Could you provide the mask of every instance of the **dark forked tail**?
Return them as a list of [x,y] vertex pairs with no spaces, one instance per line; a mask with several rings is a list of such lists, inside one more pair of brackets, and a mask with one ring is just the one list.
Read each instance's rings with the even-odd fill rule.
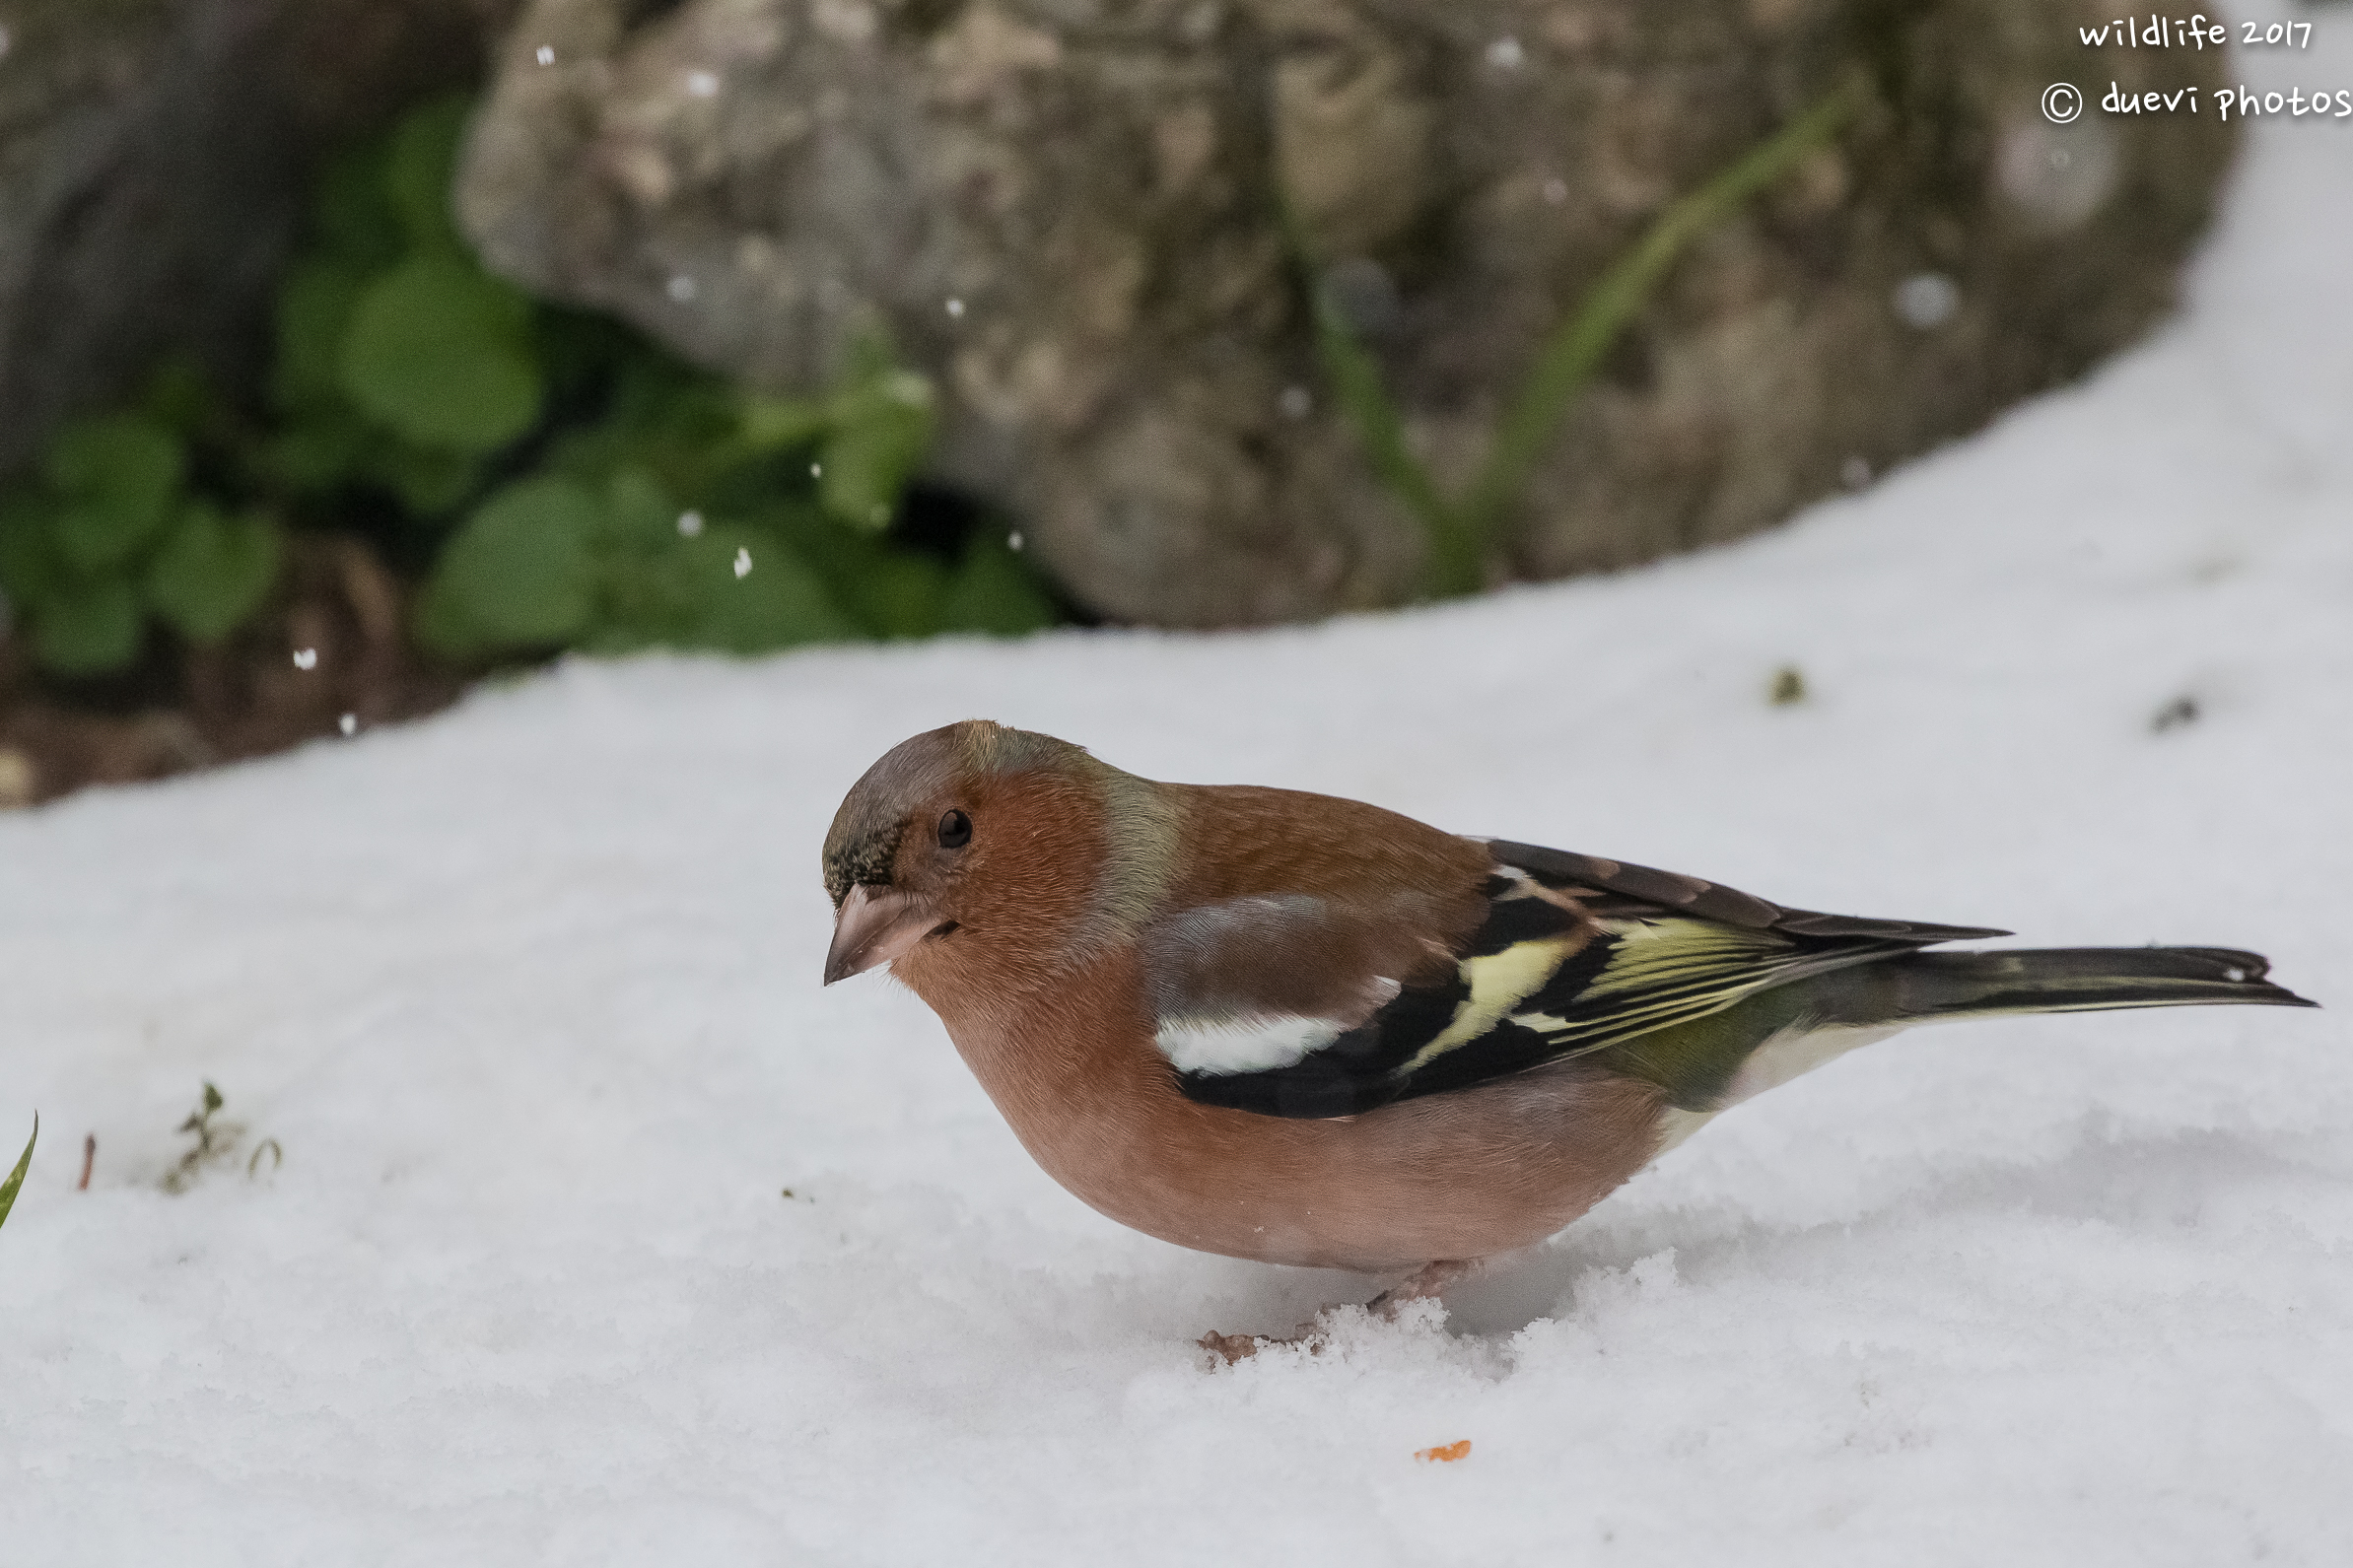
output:
[[1911,953],[1845,971],[1822,990],[1837,1016],[1824,1021],[1864,1025],[2024,1014],[2203,1004],[2318,1005],[2267,981],[2268,961],[2255,953],[2228,949],[2150,947]]
[[2149,947],[1884,953],[1761,991],[1718,1013],[1637,1037],[1601,1057],[1604,1067],[1660,1085],[1675,1108],[1703,1115],[1721,1111],[1892,1033],[1922,1023],[2034,1014],[2222,1003],[2308,1007],[2318,1005],[2266,981],[2267,961],[2255,953],[2228,949]]

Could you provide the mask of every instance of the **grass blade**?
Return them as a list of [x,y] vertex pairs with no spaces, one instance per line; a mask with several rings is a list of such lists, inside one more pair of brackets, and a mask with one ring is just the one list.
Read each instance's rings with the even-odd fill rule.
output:
[[1403,415],[1384,385],[1375,356],[1360,342],[1316,276],[1315,255],[1304,227],[1284,193],[1278,192],[1279,217],[1290,251],[1300,269],[1310,308],[1318,360],[1332,387],[1338,406],[1356,436],[1376,476],[1421,525],[1432,549],[1432,577],[1448,579],[1467,572],[1476,579],[1479,568],[1476,539],[1406,443]]
[[14,1169],[5,1181],[0,1183],[0,1225],[4,1225],[29,1170],[31,1160],[38,1136],[38,1118],[35,1112],[32,1136]]
[[[1473,540],[1474,567],[1552,440],[1570,403],[1589,380],[1617,336],[1689,244],[1753,195],[1770,185],[1861,109],[1868,80],[1858,74],[1848,78],[1776,133],[1693,192],[1669,205],[1638,243],[1601,278],[1578,310],[1554,329],[1503,420],[1488,460],[1463,507],[1463,524]],[[1440,593],[1469,592],[1479,586],[1475,573],[1435,583]]]
[[1310,307],[1317,354],[1341,411],[1356,435],[1376,475],[1422,526],[1430,548],[1425,589],[1432,598],[1475,593],[1484,583],[1486,557],[1508,512],[1568,410],[1623,328],[1690,243],[1830,138],[1864,104],[1868,79],[1857,73],[1696,190],[1669,205],[1635,246],[1604,274],[1579,308],[1551,332],[1497,431],[1487,461],[1462,502],[1450,502],[1407,445],[1404,416],[1382,382],[1377,359],[1359,340],[1317,277],[1314,247],[1285,191],[1276,191],[1279,216],[1286,244],[1302,275]]

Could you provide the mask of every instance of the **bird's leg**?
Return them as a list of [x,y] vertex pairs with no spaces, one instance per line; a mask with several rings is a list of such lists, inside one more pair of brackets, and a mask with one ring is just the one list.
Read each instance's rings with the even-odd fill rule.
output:
[[[1443,1260],[1429,1263],[1365,1304],[1366,1312],[1383,1321],[1394,1321],[1407,1302],[1437,1297],[1477,1269],[1479,1260]],[[1248,1357],[1265,1345],[1306,1344],[1312,1353],[1320,1353],[1327,1331],[1326,1311],[1298,1328],[1294,1334],[1284,1337],[1208,1332],[1197,1343],[1229,1365]]]
[[1478,1260],[1445,1260],[1430,1262],[1397,1285],[1379,1294],[1366,1304],[1366,1310],[1384,1321],[1394,1321],[1400,1309],[1408,1302],[1441,1296],[1443,1292],[1475,1271],[1478,1266]]

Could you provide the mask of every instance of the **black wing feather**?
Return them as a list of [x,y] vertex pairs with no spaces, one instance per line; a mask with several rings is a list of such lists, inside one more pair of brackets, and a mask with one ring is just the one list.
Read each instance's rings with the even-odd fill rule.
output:
[[[1350,1116],[1401,1100],[1458,1089],[1596,1050],[1728,1006],[1770,986],[1940,942],[2010,934],[1996,929],[1852,918],[1791,909],[1680,873],[1497,840],[1487,916],[1479,929],[1457,947],[1455,972],[1438,982],[1405,988],[1361,1023],[1290,1065],[1258,1071],[1179,1073],[1183,1093],[1200,1103],[1290,1118]],[[1446,1038],[1467,1016],[1476,1023],[1473,978],[1486,960],[1537,978],[1484,1028],[1452,1042]]]
[[1782,907],[1750,894],[1680,873],[1506,841],[1491,841],[1489,847],[1499,864],[1523,870],[1550,889],[1592,898],[1588,906],[1598,916],[1626,910],[1681,913],[1736,926],[1827,937],[1853,936],[1897,939],[1915,945],[2011,935],[2007,930],[1839,916]]

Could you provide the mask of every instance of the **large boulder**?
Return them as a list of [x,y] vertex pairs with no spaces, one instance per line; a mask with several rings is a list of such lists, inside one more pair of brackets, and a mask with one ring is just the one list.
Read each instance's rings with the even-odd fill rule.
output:
[[248,382],[266,357],[268,303],[301,212],[311,165],[321,146],[379,120],[422,92],[477,76],[486,39],[514,14],[514,0],[14,0],[0,15],[0,475],[22,465],[61,419],[118,398],[168,350],[191,352],[231,388]]
[[[1317,372],[1302,277],[1310,273],[1380,358],[1415,447],[1448,485],[1466,484],[1544,335],[1671,203],[1768,136],[1848,69],[1869,72],[1870,104],[1837,138],[1698,241],[1640,309],[1504,520],[1489,576],[1555,577],[1747,534],[2081,373],[2158,318],[2212,205],[2235,136],[2211,115],[2104,115],[2104,86],[2214,85],[2215,52],[2085,50],[2075,24],[2111,20],[2104,0],[532,0],[506,42],[460,174],[459,213],[490,264],[535,290],[619,312],[700,362],[780,390],[820,383],[861,334],[882,330],[945,394],[940,475],[1013,509],[1050,566],[1081,600],[1111,618],[1195,626],[1273,621],[1410,597],[1424,570],[1419,527],[1374,477]],[[2040,95],[2058,79],[2091,88],[2092,109],[2065,127],[2042,116]],[[1305,234],[1306,266],[1277,219],[1285,192]]]

